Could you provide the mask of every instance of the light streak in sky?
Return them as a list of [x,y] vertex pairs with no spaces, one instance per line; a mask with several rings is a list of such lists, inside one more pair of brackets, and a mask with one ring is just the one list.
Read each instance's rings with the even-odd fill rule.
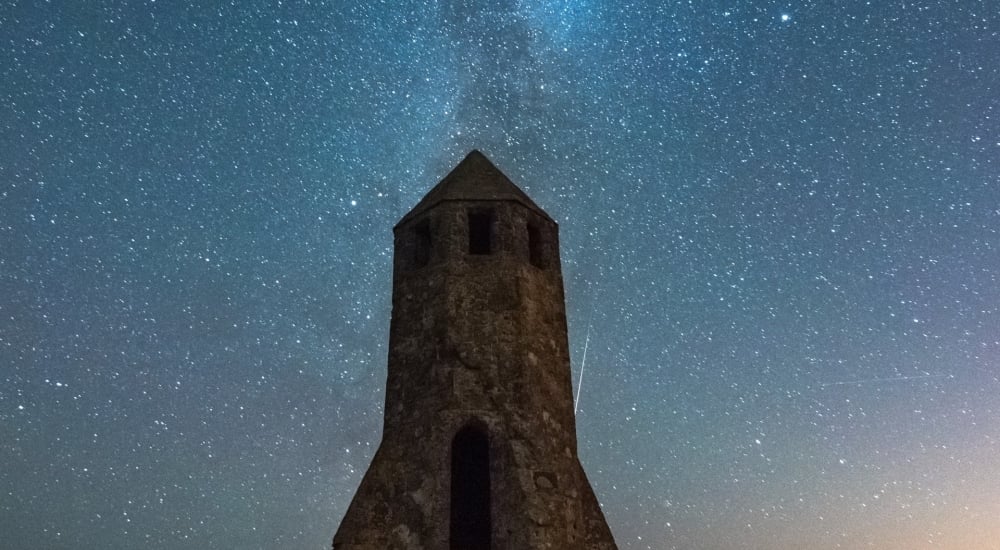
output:
[[590,312],[588,318],[588,324],[586,333],[583,353],[581,363],[581,368],[578,382],[578,386],[574,403],[574,415],[577,414],[580,397],[582,390],[582,384],[590,337],[592,326],[593,315],[597,297],[596,291],[591,304]]
[[840,381],[824,383],[820,384],[819,387],[825,387],[839,385],[867,385],[879,383],[916,380],[936,378],[954,378],[954,374],[925,374],[923,375],[901,376],[895,377],[866,379],[846,381]]

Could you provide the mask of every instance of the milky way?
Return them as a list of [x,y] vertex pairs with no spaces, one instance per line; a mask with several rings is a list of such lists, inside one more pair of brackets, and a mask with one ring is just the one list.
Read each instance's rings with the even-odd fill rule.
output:
[[1000,16],[991,2],[577,2],[243,2],[193,7],[181,2],[8,3],[0,9],[0,522],[4,548],[326,548],[380,439],[391,284],[391,228],[469,149],[481,149],[560,224],[582,460],[621,549],[876,548],[885,550],[999,548],[1000,491]]

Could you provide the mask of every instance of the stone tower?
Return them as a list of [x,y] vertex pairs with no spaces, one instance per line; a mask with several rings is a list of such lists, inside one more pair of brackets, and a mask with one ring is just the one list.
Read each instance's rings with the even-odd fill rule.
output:
[[423,549],[436,550],[616,549],[616,545],[578,458],[565,309],[556,223],[482,154],[474,150],[395,226],[393,289],[383,440],[332,542],[335,550]]

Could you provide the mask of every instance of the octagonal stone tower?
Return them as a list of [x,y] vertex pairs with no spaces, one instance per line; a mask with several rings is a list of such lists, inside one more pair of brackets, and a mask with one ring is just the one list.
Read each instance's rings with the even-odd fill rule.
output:
[[617,549],[612,536],[578,458],[557,224],[478,151],[473,151],[395,226],[394,276],[383,440],[332,542],[335,550],[425,549],[436,550]]

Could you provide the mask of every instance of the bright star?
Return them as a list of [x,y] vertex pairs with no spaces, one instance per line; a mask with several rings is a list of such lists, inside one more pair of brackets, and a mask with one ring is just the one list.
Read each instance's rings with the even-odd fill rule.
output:
[[791,18],[790,14],[786,14],[781,14],[781,16],[780,17],[782,22],[787,22],[791,20]]

